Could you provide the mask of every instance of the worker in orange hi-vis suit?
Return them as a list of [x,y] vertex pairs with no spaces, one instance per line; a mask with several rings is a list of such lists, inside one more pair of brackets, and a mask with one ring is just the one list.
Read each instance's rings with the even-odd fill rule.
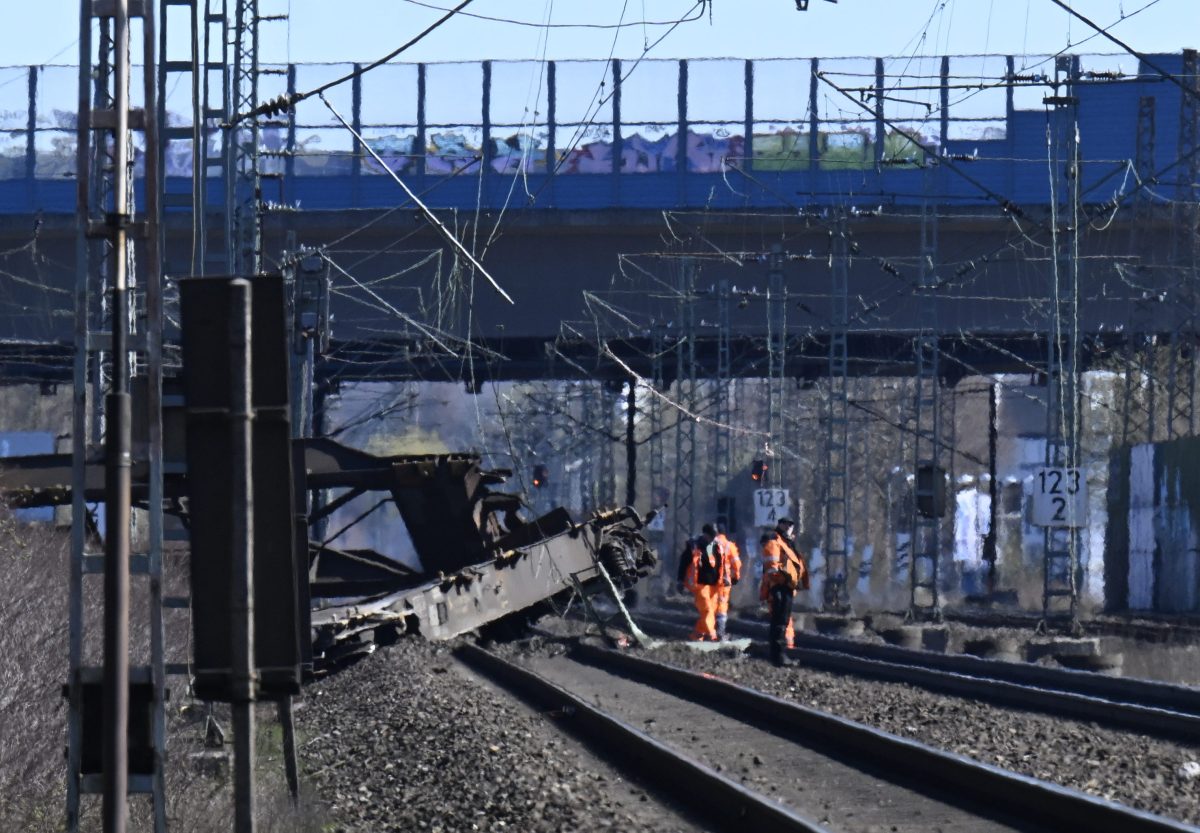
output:
[[741,577],[741,564],[740,553],[736,543],[727,537],[724,525],[718,524],[713,531],[713,539],[722,557],[722,571],[721,580],[718,586],[718,602],[716,616],[716,630],[718,638],[723,641],[727,638],[726,630],[732,586],[737,584]]
[[763,577],[760,587],[760,600],[768,602],[770,610],[769,652],[772,663],[778,666],[790,665],[784,649],[794,647],[794,626],[792,620],[792,604],[797,589],[809,589],[809,578],[806,564],[793,548],[791,535],[794,524],[790,519],[783,518],[778,522],[774,533],[762,536]]
[[699,616],[690,639],[697,641],[717,641],[716,622],[719,588],[721,582],[722,560],[714,541],[710,539],[705,543],[702,537],[704,545],[693,549],[692,558],[685,575],[685,586],[693,595]]

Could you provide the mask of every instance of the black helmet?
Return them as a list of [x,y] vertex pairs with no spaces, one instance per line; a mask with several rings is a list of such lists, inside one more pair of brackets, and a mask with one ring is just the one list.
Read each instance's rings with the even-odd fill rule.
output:
[[716,537],[717,531],[711,523],[703,525],[702,529],[702,533],[707,536],[711,538]]

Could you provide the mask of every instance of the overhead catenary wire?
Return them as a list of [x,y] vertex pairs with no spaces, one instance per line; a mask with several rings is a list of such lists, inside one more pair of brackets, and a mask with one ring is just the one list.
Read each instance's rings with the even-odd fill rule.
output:
[[1157,73],[1165,80],[1180,88],[1184,94],[1200,100],[1200,93],[1185,83],[1175,73],[1170,73],[1163,69],[1146,55],[1130,46],[1108,31],[1109,27],[1102,27],[1074,9],[1062,0],[1048,0],[1091,28],[1099,35],[1110,41],[1138,59],[1143,64]]
[[[459,11],[458,16],[505,24],[546,30],[551,29],[587,29],[608,30],[650,26],[659,27],[675,25],[675,20],[645,20],[643,0],[643,19],[632,21],[620,21],[616,23],[559,23],[539,22],[479,14],[474,12]],[[403,0],[409,4],[437,11],[450,11],[441,6],[419,0]]]
[[509,304],[515,303],[512,298],[475,258],[470,252],[408,185],[389,167],[379,155],[321,93],[320,99],[343,127],[352,134],[375,160],[404,191],[408,197],[418,208],[434,228],[451,246],[460,255],[480,274],[485,278],[496,292]]
[[474,0],[463,0],[459,4],[419,33],[391,52],[371,63],[356,69],[338,78],[303,92],[286,93],[268,101],[245,113],[235,114],[231,119],[229,126],[235,126],[245,119],[277,114],[292,108],[298,103],[362,75],[389,62],[422,40],[468,6]]

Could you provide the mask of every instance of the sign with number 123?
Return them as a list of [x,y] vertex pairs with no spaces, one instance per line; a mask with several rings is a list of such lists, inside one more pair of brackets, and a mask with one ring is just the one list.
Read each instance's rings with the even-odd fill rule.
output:
[[1064,468],[1046,467],[1036,471],[1033,477],[1032,490],[1031,521],[1035,526],[1056,527],[1081,527],[1086,525],[1087,505],[1087,486],[1084,474],[1080,468]]

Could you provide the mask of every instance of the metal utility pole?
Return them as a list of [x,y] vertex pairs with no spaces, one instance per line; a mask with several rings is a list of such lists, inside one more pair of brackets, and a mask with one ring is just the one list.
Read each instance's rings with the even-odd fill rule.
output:
[[112,239],[112,386],[106,398],[105,478],[106,516],[104,567],[103,754],[103,817],[105,832],[122,833],[126,828],[128,779],[129,639],[129,568],[131,505],[131,404],[129,384],[128,333],[130,327],[127,220],[131,212],[128,189],[129,169],[129,91],[130,57],[128,0],[118,0],[113,7],[114,55],[113,137],[115,142],[113,208],[115,220],[106,231]]
[[659,549],[670,548],[670,553],[662,553],[667,568],[663,570],[664,593],[674,588],[674,579],[669,567],[673,562],[672,557],[679,549],[679,545],[669,536],[668,531],[675,529],[675,511],[667,506],[671,501],[665,497],[668,489],[664,458],[666,445],[664,439],[665,430],[664,405],[660,395],[665,389],[665,376],[666,332],[665,327],[659,320],[651,323],[651,383],[653,387],[648,403],[649,407],[649,507],[669,515],[655,521],[654,528],[662,531],[658,533]]
[[[1045,100],[1051,109],[1051,152],[1055,167],[1055,193],[1051,195],[1053,240],[1055,249],[1052,306],[1048,338],[1046,467],[1073,469],[1080,467],[1080,437],[1078,339],[1079,285],[1078,238],[1080,163],[1078,128],[1078,101],[1073,83],[1079,76],[1078,57],[1062,56],[1056,59],[1054,95]],[[1064,619],[1072,630],[1077,624],[1078,592],[1076,578],[1079,563],[1080,535],[1078,526],[1045,526],[1044,536],[1043,624]]]
[[826,405],[825,470],[825,557],[826,573],[823,605],[826,610],[842,612],[850,608],[846,582],[848,568],[849,488],[848,392],[848,349],[847,344],[850,250],[849,235],[845,215],[840,213],[831,236],[830,266],[831,278],[831,306],[828,363],[829,391]]
[[329,265],[323,253],[317,250],[293,250],[293,255],[285,267],[291,278],[292,286],[292,382],[291,386],[293,435],[297,437],[312,437],[314,430],[314,401],[317,386],[316,369],[317,360],[328,350],[330,336],[330,318]]
[[730,421],[732,413],[731,401],[732,389],[731,358],[731,289],[728,279],[720,279],[717,288],[717,371],[715,385],[714,434],[713,460],[715,471],[715,486],[719,496],[728,490],[732,462]]
[[768,364],[768,394],[767,437],[775,456],[769,459],[769,477],[782,488],[786,486],[783,446],[784,445],[786,340],[786,290],[784,272],[785,254],[781,243],[773,243],[770,252],[766,303]]
[[636,440],[637,404],[637,384],[635,380],[630,380],[626,389],[625,438],[626,466],[626,491],[624,505],[630,507],[635,507],[637,498],[637,444]]
[[615,399],[607,382],[597,382],[595,386],[595,400],[600,429],[591,439],[597,460],[597,477],[598,491],[597,508],[602,510],[612,508],[616,502],[615,469],[614,451],[612,438],[613,418]]
[[924,621],[939,620],[941,616],[939,578],[943,504],[945,492],[945,470],[941,462],[941,389],[937,308],[937,254],[938,232],[935,197],[937,182],[934,154],[925,152],[922,159],[924,192],[921,223],[921,250],[918,293],[921,328],[915,340],[916,375],[914,381],[914,499],[912,503],[910,591],[909,618]]
[[679,262],[678,281],[677,331],[675,348],[676,366],[675,378],[678,401],[682,410],[676,411],[675,485],[672,499],[675,509],[676,550],[696,532],[695,501],[696,461],[696,423],[693,417],[696,407],[696,366],[695,347],[696,329],[695,292],[695,261],[685,257]]
[[989,513],[988,530],[983,541],[982,556],[986,570],[985,583],[986,593],[990,595],[995,592],[999,509],[999,487],[997,465],[999,382],[993,380],[988,387],[988,460],[989,492]]
[[574,445],[579,457],[579,487],[581,508],[585,514],[594,511],[598,508],[596,499],[597,487],[595,448],[593,412],[594,408],[592,387],[586,379],[575,384],[579,408],[579,424],[583,429]]
[[[226,128],[223,146],[225,162],[226,257],[229,274],[254,275],[262,272],[262,188],[259,162],[260,128],[258,117],[248,117]],[[258,105],[259,63],[258,59],[259,13],[259,0],[236,0],[235,10],[232,70],[230,84],[232,99],[231,113],[225,124],[240,115],[254,111]]]
[[[1140,189],[1134,198],[1133,219],[1130,225],[1130,250],[1138,257],[1135,275],[1135,296],[1129,306],[1129,319],[1126,327],[1127,339],[1124,356],[1124,379],[1122,405],[1122,446],[1139,441],[1153,442],[1155,438],[1157,369],[1156,313],[1161,310],[1157,292],[1151,290],[1154,280],[1149,268],[1154,252],[1154,244],[1149,226],[1153,216],[1153,207],[1148,189]],[[1134,168],[1139,182],[1148,182],[1154,176],[1155,120],[1155,99],[1152,95],[1139,97]],[[1135,378],[1145,385],[1144,421],[1137,416],[1144,409],[1136,400]]]
[[[77,255],[73,431],[71,570],[69,584],[69,628],[67,829],[79,830],[81,794],[103,793],[102,818],[105,833],[124,833],[127,821],[127,795],[133,791],[153,794],[155,831],[165,829],[162,770],[164,677],[162,633],[161,558],[162,527],[161,356],[162,316],[159,234],[159,148],[157,132],[157,78],[153,5],[120,0],[98,5],[86,0],[80,4],[79,108],[77,126]],[[131,553],[131,476],[134,459],[131,380],[133,365],[144,371],[147,436],[135,451],[147,468],[150,538],[146,552]],[[89,411],[95,436],[103,426],[105,469],[105,544],[103,554],[87,552],[85,498]],[[151,665],[131,669],[129,658],[130,572],[149,576]],[[150,687],[152,768],[131,778],[128,736],[131,684]],[[103,667],[82,665],[84,635],[83,582],[85,574],[103,574]],[[100,701],[100,772],[83,772],[85,702],[92,696]],[[145,108],[130,107],[131,17],[141,16]],[[132,130],[143,130],[146,205],[139,221],[134,218]],[[133,239],[143,240],[141,295],[132,266]],[[107,354],[109,384],[102,411],[97,407]],[[97,386],[89,403],[89,369]],[[145,320],[145,331],[134,331],[137,318]],[[132,314],[137,300],[144,315]]]
[[1168,438],[1194,435],[1196,428],[1196,374],[1197,322],[1200,311],[1197,265],[1200,254],[1200,211],[1197,201],[1197,181],[1200,177],[1200,149],[1197,136],[1200,113],[1200,79],[1197,74],[1200,69],[1196,50],[1184,50],[1181,79],[1186,88],[1180,103],[1179,137],[1176,151],[1183,164],[1178,165],[1172,232],[1172,263],[1177,279],[1171,298],[1175,316],[1169,353],[1167,423]]
[[232,667],[230,678],[235,760],[234,788],[236,833],[253,833],[255,828],[254,809],[255,716],[254,707],[257,686],[254,651],[253,520],[253,478],[251,369],[252,365],[250,283],[242,278],[230,283],[232,319],[230,330],[230,429],[231,433],[230,496],[232,507],[231,551],[232,561],[230,594]]

